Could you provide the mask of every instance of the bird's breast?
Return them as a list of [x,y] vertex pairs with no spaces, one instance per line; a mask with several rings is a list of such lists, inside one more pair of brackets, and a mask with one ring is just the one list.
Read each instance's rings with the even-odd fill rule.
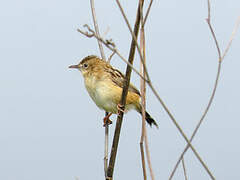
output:
[[119,100],[117,99],[119,99],[118,95],[116,95],[111,83],[106,82],[108,81],[101,80],[97,80],[94,78],[85,78],[85,85],[88,92],[90,96],[95,103],[99,108],[109,112],[116,113],[117,113],[117,104]]
[[[122,88],[119,87],[114,84],[111,80],[105,79],[96,79],[96,77],[93,77],[89,78],[85,78],[85,85],[88,92],[90,96],[95,103],[99,108],[104,110],[108,112],[117,113],[118,111],[117,106],[120,102],[121,97],[122,93]],[[135,109],[136,108],[136,104],[138,104],[140,99],[138,94],[133,93],[129,92],[127,97],[126,106],[125,108],[127,111],[131,109]]]

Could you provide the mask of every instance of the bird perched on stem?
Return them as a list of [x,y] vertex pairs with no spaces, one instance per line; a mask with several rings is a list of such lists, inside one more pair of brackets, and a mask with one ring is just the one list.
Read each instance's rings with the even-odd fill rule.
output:
[[[104,118],[104,126],[112,123],[109,117],[113,114],[117,114],[121,108],[120,102],[122,93],[122,89],[124,84],[125,78],[123,74],[118,70],[114,68],[107,62],[97,57],[92,55],[93,56],[88,56],[83,59],[79,64],[69,66],[69,68],[75,68],[81,71],[84,78],[86,88],[90,96],[95,103],[99,108],[110,113]],[[137,89],[137,88],[130,83],[127,96],[125,108],[124,112],[127,112],[129,110],[134,109],[141,114],[142,113],[141,98],[140,92]],[[153,123],[157,128],[158,126],[155,121],[147,111],[146,114],[146,120],[150,127]]]

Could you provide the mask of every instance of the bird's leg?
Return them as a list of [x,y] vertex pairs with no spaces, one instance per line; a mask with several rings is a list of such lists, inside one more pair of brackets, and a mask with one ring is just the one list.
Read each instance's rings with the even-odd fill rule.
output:
[[124,110],[123,109],[124,106],[120,104],[117,105],[118,113],[119,115],[121,111],[122,112],[125,113],[128,111]]
[[110,113],[104,117],[103,122],[103,126],[105,127],[108,123],[108,125],[112,124],[112,121],[108,118],[113,114],[111,113]]

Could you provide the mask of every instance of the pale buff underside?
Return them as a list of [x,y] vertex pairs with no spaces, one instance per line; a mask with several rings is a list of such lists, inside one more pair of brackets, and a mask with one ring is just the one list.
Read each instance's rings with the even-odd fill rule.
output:
[[[110,79],[104,78],[103,79],[105,80],[99,80],[99,78],[96,82],[96,78],[94,76],[88,77],[85,76],[85,85],[88,92],[90,96],[99,108],[112,113],[117,114],[118,110],[117,106],[120,102],[121,97],[122,93],[122,88],[121,88],[113,83]],[[125,109],[127,111],[133,109],[138,110],[139,104],[140,106],[140,98],[138,94],[132,92],[128,92]]]

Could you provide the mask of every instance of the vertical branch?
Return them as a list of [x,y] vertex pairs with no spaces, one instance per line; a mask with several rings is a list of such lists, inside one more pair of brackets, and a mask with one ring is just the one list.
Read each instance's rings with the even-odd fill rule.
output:
[[[140,144],[141,158],[142,162],[143,174],[144,180],[148,179],[147,178],[146,171],[146,167],[144,151],[144,141],[146,137],[146,119],[145,121],[146,115],[146,84],[144,80],[142,79],[140,79],[140,84],[141,84],[140,88],[141,96],[142,116],[142,126]],[[143,23],[143,2],[144,1],[140,0],[141,5],[140,8],[140,18],[141,22],[140,37],[140,49],[143,57],[143,61],[144,62],[140,61],[140,72],[141,74],[145,79],[146,75],[145,71],[143,67],[143,63],[146,63],[145,54],[145,47]]]
[[[114,170],[115,163],[117,152],[120,134],[122,124],[124,107],[125,107],[128,90],[132,68],[128,65],[126,70],[125,81],[123,88],[122,95],[120,103],[121,106],[123,111],[119,111],[119,114],[118,114],[116,126],[113,140],[111,152],[109,164],[107,174],[107,178],[105,179],[112,179]],[[131,64],[133,64],[134,57],[135,53],[136,43],[134,39],[132,39],[129,55],[128,62]],[[139,36],[138,35],[140,22],[140,4],[139,4],[135,23],[134,30],[135,37]]]
[[142,132],[140,141],[140,145],[141,159],[142,163],[143,175],[144,180],[148,179],[147,178],[146,171],[146,165],[145,161],[144,148],[143,144],[144,138],[144,133],[142,128]]
[[143,175],[144,180],[147,180],[146,170],[146,166],[144,153],[143,140],[143,134],[141,137],[140,145],[141,159],[142,163]]
[[[146,83],[142,78],[141,81],[141,92],[142,110],[142,129],[141,142],[139,143],[143,144],[143,140],[145,147],[147,160],[151,178],[153,180],[155,179],[151,162],[150,154],[149,149],[147,135],[145,119],[146,101]],[[140,41],[140,49],[142,54],[143,60],[142,62],[141,60],[141,68],[142,74],[145,79],[146,76],[146,72],[144,67],[143,65],[144,63],[146,68],[146,61],[145,42],[145,32],[144,27],[143,10],[143,6],[144,0],[140,0],[141,5],[140,8],[140,18],[141,22]],[[151,8],[151,4],[150,2],[150,6]],[[150,8],[147,9],[150,10]]]
[[182,159],[182,163],[184,174],[185,180],[188,180],[187,176],[185,162],[183,157]]
[[[107,173],[108,157],[108,150],[109,134],[109,126],[110,125],[106,124],[105,129],[105,136],[104,145],[105,143],[104,148],[104,171],[105,177],[107,177]],[[94,0],[90,0],[91,8],[92,15],[94,24],[95,32],[98,37],[100,37],[100,36],[97,20],[95,8],[94,4]],[[98,44],[102,59],[106,60],[106,59],[103,48],[101,41],[98,38],[97,40]],[[108,112],[105,112],[105,116],[109,115],[108,114]]]
[[[95,30],[97,36],[100,37],[100,35],[97,21],[95,8],[94,4],[94,0],[90,0],[91,6],[91,8],[93,19]],[[101,55],[102,59],[106,60],[106,59],[103,48],[101,41],[100,41],[97,39],[99,47],[99,48]]]

